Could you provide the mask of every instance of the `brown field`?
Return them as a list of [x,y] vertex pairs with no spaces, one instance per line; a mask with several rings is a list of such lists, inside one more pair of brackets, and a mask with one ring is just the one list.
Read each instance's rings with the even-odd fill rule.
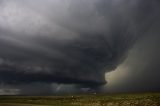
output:
[[0,106],[160,106],[160,93],[146,93],[144,94],[101,94],[93,95],[95,94],[83,95],[79,95],[71,96],[73,95],[59,96],[0,96]]

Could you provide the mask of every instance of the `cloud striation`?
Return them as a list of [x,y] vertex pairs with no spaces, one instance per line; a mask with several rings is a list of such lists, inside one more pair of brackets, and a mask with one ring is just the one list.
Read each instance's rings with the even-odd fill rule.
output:
[[0,81],[3,83],[15,86],[36,83],[44,83],[49,84],[53,83],[62,84],[72,84],[95,88],[105,84],[106,82],[105,77],[105,73],[114,70],[127,58],[128,52],[134,45],[136,41],[146,34],[145,32],[151,28],[150,26],[154,25],[155,21],[158,20],[159,15],[157,13],[158,5],[156,0],[151,1],[137,0],[132,1],[124,0],[94,0],[90,1],[82,0],[78,1],[72,0],[21,0],[2,0],[0,3],[0,71]]

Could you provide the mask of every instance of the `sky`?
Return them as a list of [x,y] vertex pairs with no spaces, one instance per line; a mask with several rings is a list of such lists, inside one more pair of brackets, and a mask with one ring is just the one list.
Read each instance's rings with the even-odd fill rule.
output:
[[160,35],[160,2],[157,0],[104,0],[1,0],[0,3],[0,95],[46,95],[70,93],[107,92],[160,92],[160,50],[159,45]]

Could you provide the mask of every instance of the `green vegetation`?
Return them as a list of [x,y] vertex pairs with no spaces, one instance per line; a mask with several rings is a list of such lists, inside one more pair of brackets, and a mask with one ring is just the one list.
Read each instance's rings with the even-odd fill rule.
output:
[[63,96],[0,96],[0,106],[160,106],[160,93],[147,93],[145,94],[99,94],[95,95],[89,94],[91,95],[87,95]]

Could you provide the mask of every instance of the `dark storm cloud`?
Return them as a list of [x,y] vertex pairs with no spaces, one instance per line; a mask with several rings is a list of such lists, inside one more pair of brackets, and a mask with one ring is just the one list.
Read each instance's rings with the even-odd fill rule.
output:
[[128,57],[123,64],[122,64],[116,69],[114,73],[110,73],[110,79],[108,79],[109,82],[108,87],[108,91],[115,92],[155,92],[159,92],[160,87],[159,84],[160,82],[159,77],[160,75],[159,68],[160,59],[159,55],[160,51],[159,46],[159,42],[160,38],[159,35],[155,35],[152,31],[152,35],[149,35],[138,42],[130,52]]
[[[120,92],[138,92],[136,91],[143,92],[159,92],[160,86],[159,84],[160,82],[159,78],[160,74],[159,69],[160,71],[160,51],[159,44],[160,46],[159,39],[160,41],[159,31],[154,25],[149,31],[148,29],[147,35],[137,42],[137,43],[130,52],[128,57],[125,62],[121,65],[121,68],[119,68],[119,73],[128,73],[123,75],[119,75],[122,78],[116,78],[115,76],[119,77],[118,76],[118,72],[117,74],[115,71],[114,75],[112,75],[114,81],[110,81],[112,82],[111,87],[109,84],[109,91]],[[123,68],[126,67],[127,67],[127,69]],[[157,23],[158,22],[154,23],[157,24]],[[158,21],[159,25],[160,25],[160,24]]]
[[[160,79],[159,81],[160,71],[159,73],[160,67],[160,54],[160,50],[159,46],[160,44],[159,42],[160,38],[159,33],[160,35],[159,27],[160,29],[160,20],[159,22],[160,17],[159,12],[160,11],[159,4],[160,6],[159,1],[153,0],[155,1],[146,1],[142,3],[140,13],[144,13],[142,15],[138,14],[138,16],[143,16],[148,17],[148,22],[150,22],[150,25],[146,26],[148,29],[144,31],[143,35],[136,43],[130,51],[128,56],[126,60],[118,67],[114,73],[109,73],[111,74],[109,75],[113,77],[110,79],[110,85],[108,85],[108,91],[117,92],[159,92],[160,86],[159,87]],[[144,10],[143,12],[141,11]]]
[[145,36],[145,32],[158,20],[158,5],[156,0],[150,1],[136,0],[132,1],[124,0],[97,0],[89,1],[83,0],[79,1],[71,0],[37,0],[33,1],[29,0],[10,0],[4,1],[0,4],[0,50],[1,48],[0,57],[0,81],[4,83],[13,84],[24,84],[37,82],[50,83],[77,84],[94,87],[98,85],[102,85],[106,83],[105,78],[105,73],[113,70],[127,58],[128,51],[141,36]]

